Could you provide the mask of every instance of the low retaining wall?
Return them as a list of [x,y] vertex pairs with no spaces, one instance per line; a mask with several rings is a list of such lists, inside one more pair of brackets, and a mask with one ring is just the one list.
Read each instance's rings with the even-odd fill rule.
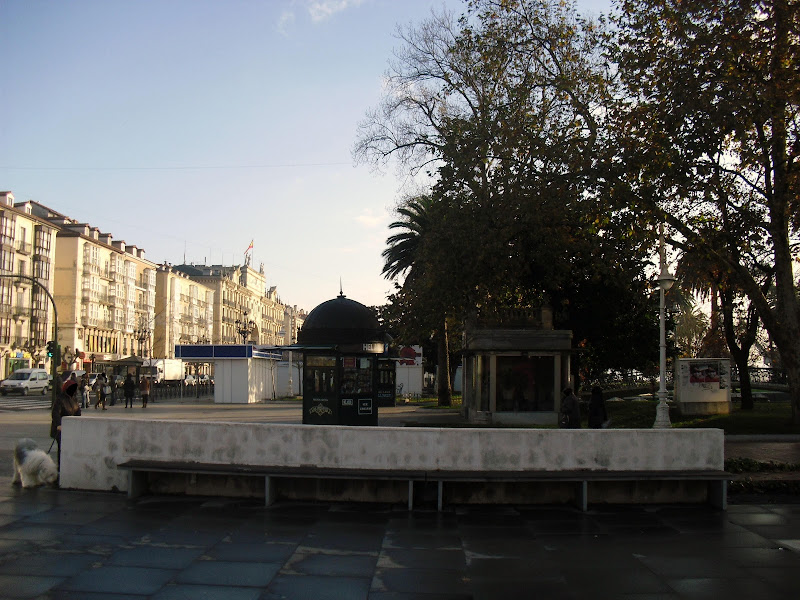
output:
[[62,426],[62,451],[61,486],[74,489],[127,491],[128,475],[116,466],[128,460],[138,459],[266,466],[437,471],[637,471],[722,471],[724,461],[724,439],[722,429],[571,430],[362,427],[279,424],[152,420],[74,417],[64,419]]

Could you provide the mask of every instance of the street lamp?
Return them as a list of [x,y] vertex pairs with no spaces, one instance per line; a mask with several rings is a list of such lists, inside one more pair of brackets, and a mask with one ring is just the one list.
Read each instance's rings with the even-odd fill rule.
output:
[[237,329],[238,334],[242,336],[243,340],[243,344],[247,344],[247,338],[256,322],[247,319],[248,314],[248,310],[243,310],[243,319],[237,319],[235,322]]
[[674,285],[675,277],[670,273],[666,264],[664,243],[663,224],[659,228],[659,255],[660,273],[657,279],[660,294],[659,303],[660,349],[659,383],[657,413],[653,428],[671,428],[665,378],[666,372],[666,342],[665,319],[665,293]]
[[[137,340],[139,344],[138,348],[140,356],[144,357],[146,353],[146,346],[145,342],[149,340],[150,334],[150,330],[145,328],[146,327],[142,326],[134,330],[134,336]],[[144,345],[145,350],[142,349]]]

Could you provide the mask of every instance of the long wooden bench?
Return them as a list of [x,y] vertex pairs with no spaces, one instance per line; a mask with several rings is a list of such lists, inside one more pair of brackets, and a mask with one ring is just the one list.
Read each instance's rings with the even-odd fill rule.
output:
[[705,482],[707,486],[707,500],[712,505],[723,510],[727,508],[727,483],[732,476],[724,471],[701,470],[693,471],[652,470],[632,471],[576,470],[550,471],[527,470],[517,471],[500,470],[478,471],[339,468],[304,466],[279,466],[247,465],[141,459],[133,459],[118,464],[116,468],[128,471],[128,495],[132,500],[148,492],[147,473],[173,473],[177,474],[264,477],[265,505],[273,504],[277,495],[275,478],[284,478],[406,481],[408,486],[408,510],[414,509],[414,483],[435,483],[437,487],[437,510],[443,510],[446,483],[524,483],[547,482],[575,484],[574,493],[577,506],[584,511],[588,510],[590,484],[605,482],[634,482],[679,481]]

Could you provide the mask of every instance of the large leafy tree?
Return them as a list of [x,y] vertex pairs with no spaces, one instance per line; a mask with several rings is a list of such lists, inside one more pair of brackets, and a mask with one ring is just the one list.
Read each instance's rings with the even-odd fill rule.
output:
[[[800,152],[798,109],[800,105],[800,3],[791,0],[621,0],[617,19],[619,50],[614,57],[626,90],[621,122],[621,162],[630,176],[616,190],[638,212],[666,220],[677,234],[674,243],[708,258],[752,304],[779,350],[791,389],[794,421],[800,424],[800,310],[793,267],[799,220],[797,159]],[[774,303],[768,296],[752,265],[767,264],[771,270]]]
[[[395,157],[408,173],[425,170],[432,176],[436,234],[425,250],[425,272],[437,277],[414,278],[402,290],[420,306],[424,298],[447,303],[448,315],[463,315],[477,307],[553,305],[558,327],[575,328],[577,338],[591,348],[598,373],[613,349],[630,348],[631,343],[617,344],[620,338],[644,340],[643,331],[624,325],[623,311],[635,306],[635,325],[641,315],[646,322],[647,287],[642,269],[650,230],[638,226],[631,210],[608,211],[599,201],[609,150],[608,127],[611,75],[599,50],[607,35],[600,24],[578,18],[572,3],[555,0],[474,0],[460,20],[441,13],[416,27],[400,31],[402,46],[388,72],[385,99],[363,122],[355,151],[358,157],[379,162]],[[605,303],[609,319],[593,319],[593,300]],[[613,359],[624,364],[621,352]]]

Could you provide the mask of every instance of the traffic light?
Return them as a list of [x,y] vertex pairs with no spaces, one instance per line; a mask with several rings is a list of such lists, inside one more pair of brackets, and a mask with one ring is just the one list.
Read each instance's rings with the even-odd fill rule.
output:
[[47,341],[47,355],[49,358],[53,357],[55,349],[55,342],[51,341]]

